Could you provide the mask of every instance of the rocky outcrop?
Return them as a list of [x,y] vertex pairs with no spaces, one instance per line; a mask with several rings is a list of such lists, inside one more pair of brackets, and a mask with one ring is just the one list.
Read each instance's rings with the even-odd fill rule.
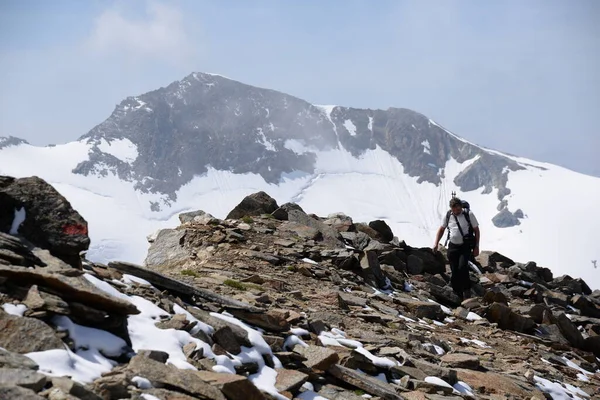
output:
[[245,197],[240,204],[239,204],[227,215],[227,219],[238,219],[246,217],[258,216],[262,214],[270,214],[279,208],[276,201],[264,192],[258,192]]
[[80,214],[75,211],[67,200],[50,185],[40,178],[35,177],[16,179],[5,177],[0,177],[0,224],[0,231],[18,234],[36,246],[49,250],[55,256],[69,264],[76,267],[80,267],[80,252],[87,250],[90,244],[87,223]]

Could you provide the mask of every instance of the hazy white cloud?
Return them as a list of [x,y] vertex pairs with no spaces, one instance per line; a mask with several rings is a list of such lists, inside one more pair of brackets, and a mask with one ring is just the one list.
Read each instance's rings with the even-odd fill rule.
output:
[[112,56],[124,57],[130,61],[137,61],[158,60],[173,64],[190,63],[198,53],[197,48],[191,39],[190,34],[187,30],[182,11],[174,4],[150,0],[146,2],[145,14],[140,17],[132,17],[126,14],[125,10],[117,7],[106,10],[95,19],[93,29],[86,43],[88,49],[94,54],[111,57]]

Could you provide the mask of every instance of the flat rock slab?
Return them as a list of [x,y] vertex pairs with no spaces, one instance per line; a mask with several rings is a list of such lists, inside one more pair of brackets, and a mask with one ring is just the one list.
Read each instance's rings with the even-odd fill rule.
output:
[[477,356],[463,353],[450,353],[442,356],[441,360],[443,366],[454,368],[475,369],[479,368],[480,364],[480,360]]
[[13,386],[6,384],[2,384],[0,387],[0,399],[4,399],[33,400],[46,400],[45,398],[38,395],[32,390],[17,386]]
[[26,369],[20,369],[4,368],[0,370],[0,384],[10,386],[19,386],[24,388],[33,390],[37,392],[43,389],[47,380],[46,376],[40,373]]
[[221,400],[227,399],[219,389],[201,379],[197,371],[189,370],[181,370],[171,365],[167,365],[139,355],[132,358],[126,369],[137,375],[147,379],[156,387],[166,386],[202,399]]
[[404,398],[398,394],[391,385],[384,383],[376,378],[370,376],[366,374],[338,365],[333,365],[327,371],[336,378],[348,384],[363,390],[370,395],[377,396],[384,400],[401,400]]
[[19,267],[0,265],[0,275],[9,279],[17,281],[23,284],[35,284],[41,287],[47,287],[60,294],[63,300],[93,305],[93,308],[117,315],[124,315],[139,314],[139,310],[131,302],[108,295],[96,288],[83,277],[71,277],[45,272],[41,270],[27,269]]
[[218,373],[207,371],[198,371],[197,374],[199,378],[222,391],[228,400],[265,400],[266,398],[264,394],[251,382],[244,376],[229,374]]
[[33,318],[23,317],[5,314],[0,311],[0,345],[8,351],[18,353],[25,353],[42,351],[56,349],[64,349],[65,345],[56,335],[55,330],[40,320]]
[[472,388],[475,393],[492,393],[498,396],[514,397],[519,398],[525,398],[529,399],[535,397],[542,399],[546,397],[531,384],[524,382],[514,380],[507,376],[491,372],[482,372],[463,369],[458,369],[458,379],[466,383]]
[[293,350],[306,358],[305,365],[309,368],[319,371],[325,371],[332,365],[339,361],[339,357],[338,353],[328,348],[311,345],[307,347],[297,346]]
[[299,371],[283,369],[279,369],[277,373],[276,383],[275,386],[278,391],[283,392],[293,392],[297,390],[308,380],[309,376]]
[[[0,368],[10,368],[23,369],[38,370],[39,366],[34,361],[27,357],[23,355],[0,348]],[[0,343],[4,346],[4,342],[0,339]],[[2,332],[0,332],[0,337],[2,337]]]

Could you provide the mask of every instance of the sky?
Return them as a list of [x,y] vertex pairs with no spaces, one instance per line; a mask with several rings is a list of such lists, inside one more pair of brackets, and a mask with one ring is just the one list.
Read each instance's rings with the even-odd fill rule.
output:
[[345,0],[263,1],[145,0],[1,0],[0,11],[0,136],[13,135],[41,145],[73,141],[107,118],[122,99],[162,87],[195,71],[217,73],[248,84],[278,90],[317,104],[333,104],[361,108],[405,107],[425,114],[458,135],[483,146],[541,161],[551,162],[584,173],[600,176],[600,130],[596,121],[600,106],[600,1],[594,0],[455,0]]

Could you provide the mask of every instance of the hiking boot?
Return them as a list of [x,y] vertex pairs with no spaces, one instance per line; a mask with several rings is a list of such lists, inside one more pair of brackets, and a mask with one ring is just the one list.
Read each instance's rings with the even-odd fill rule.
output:
[[471,291],[469,290],[465,290],[462,295],[463,296],[461,296],[463,300],[467,300],[467,299],[471,298]]

